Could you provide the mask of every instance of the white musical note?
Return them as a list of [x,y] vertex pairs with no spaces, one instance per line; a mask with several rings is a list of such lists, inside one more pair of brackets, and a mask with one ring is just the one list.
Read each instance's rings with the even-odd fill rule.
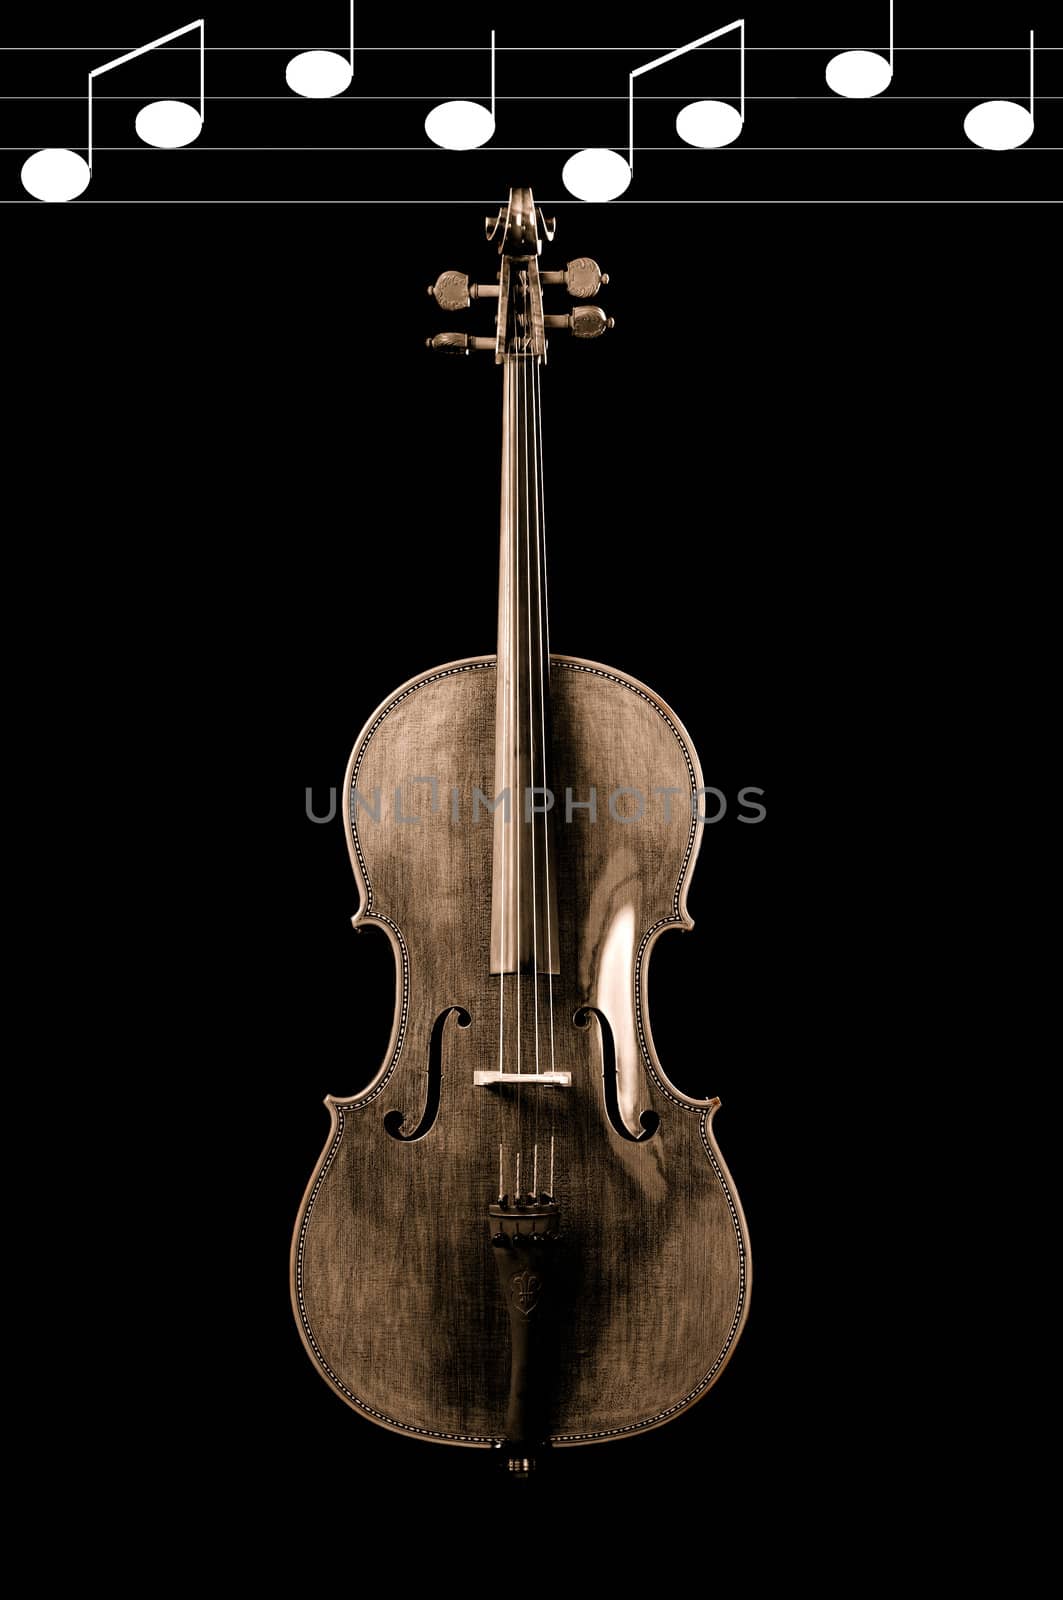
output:
[[894,2],[889,0],[889,37],[888,58],[876,52],[861,50],[851,50],[840,53],[831,59],[826,68],[826,81],[830,89],[840,96],[848,98],[871,98],[883,92],[892,81],[894,70]]
[[739,19],[635,69],[629,75],[629,149],[627,161],[614,149],[585,149],[571,156],[563,168],[562,179],[567,189],[577,198],[588,201],[608,201],[616,198],[628,188],[633,174],[635,79],[737,29],[739,33],[740,80],[739,109],[727,102],[708,100],[693,102],[682,108],[676,119],[676,131],[684,142],[699,148],[719,148],[732,143],[742,131],[745,114],[745,54],[744,19]]
[[1034,131],[1034,33],[1031,29],[1029,40],[1029,109],[1014,102],[997,100],[980,103],[969,112],[964,121],[964,132],[971,142],[985,149],[1001,150],[1018,148],[1028,140]]
[[300,53],[290,60],[286,69],[286,81],[291,91],[308,98],[330,98],[343,94],[352,82],[354,69],[354,0],[349,1],[349,55],[344,56],[331,51],[313,50]]
[[143,107],[135,119],[135,131],[144,143],[160,148],[176,148],[188,145],[198,137],[205,119],[205,22],[201,18],[93,70],[88,75],[88,134],[87,159],[68,149],[45,149],[37,152],[24,163],[21,174],[23,186],[35,199],[60,203],[77,198],[86,190],[92,176],[94,145],[93,123],[95,79],[125,64],[198,29],[200,34],[199,53],[200,78],[199,111],[183,101],[166,100],[153,102]]
[[480,103],[460,100],[446,102],[433,108],[425,120],[425,132],[433,143],[445,149],[458,150],[477,148],[488,142],[495,133],[495,31],[492,29],[490,46],[491,66],[491,83],[490,110]]

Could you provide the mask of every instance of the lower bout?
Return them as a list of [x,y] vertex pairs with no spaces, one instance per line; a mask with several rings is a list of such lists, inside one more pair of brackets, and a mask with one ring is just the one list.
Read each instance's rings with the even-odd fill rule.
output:
[[[537,1338],[537,1360],[548,1395],[546,1433],[558,1448],[601,1442],[661,1427],[700,1400],[720,1377],[742,1332],[749,1304],[748,1250],[741,1222],[736,1226],[725,1192],[718,1188],[711,1215],[675,1233],[620,1246],[599,1229],[574,1224],[558,1247],[560,1264]],[[297,1320],[310,1358],[339,1397],[365,1418],[394,1431],[443,1443],[486,1448],[504,1438],[512,1343],[485,1224],[480,1248],[457,1269],[446,1253],[448,1240],[421,1236],[421,1259],[396,1263],[395,1252],[373,1247],[372,1231],[306,1229],[293,1287]]]

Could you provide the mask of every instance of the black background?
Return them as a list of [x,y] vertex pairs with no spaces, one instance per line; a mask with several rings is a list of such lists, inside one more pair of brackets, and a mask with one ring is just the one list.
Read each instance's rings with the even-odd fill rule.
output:
[[[1048,435],[1036,391],[1053,359],[1056,310],[1044,211],[1013,206],[558,206],[557,259],[590,252],[609,272],[614,335],[588,348],[555,341],[544,389],[553,648],[610,662],[649,682],[684,718],[712,785],[764,787],[767,821],[707,829],[690,899],[696,931],[662,941],[654,958],[653,1026],[662,1061],[684,1089],[722,1097],[716,1130],[748,1213],[756,1272],[749,1325],[722,1380],[689,1415],[640,1440],[558,1454],[554,1489],[569,1508],[638,1483],[662,1504],[711,1511],[719,1539],[752,1507],[768,1528],[795,1514],[823,1526],[858,1514],[867,1464],[901,1441],[927,1465],[956,1447],[946,1418],[965,1341],[969,1236],[947,1168],[967,1136],[939,1112],[964,1069],[951,1017],[980,1003],[957,964],[955,924],[978,915],[969,880],[977,786],[1024,753],[1022,683],[1037,683]],[[364,1424],[327,1391],[302,1351],[286,1295],[290,1225],[328,1127],[322,1096],[353,1092],[376,1071],[391,1020],[391,959],[384,940],[350,931],[355,895],[340,826],[306,820],[305,787],[323,803],[367,714],[399,681],[442,660],[493,648],[499,386],[490,359],[432,360],[422,340],[442,325],[423,289],[442,267],[490,270],[480,231],[481,208],[10,209],[22,279],[13,305],[25,343],[14,459],[37,503],[22,584],[33,636],[26,721],[63,726],[65,780],[54,821],[73,848],[47,857],[37,907],[78,906],[70,1021],[115,1065],[93,1075],[97,1133],[82,1149],[72,1252],[87,1285],[77,1316],[117,1352],[119,1380],[91,1388],[82,1413],[131,1439],[128,1474],[175,1443],[195,1453],[195,1504],[224,1518],[227,1482],[252,1495],[257,1540],[286,1539],[285,1512],[308,1494],[328,1519],[371,1497],[383,1529],[401,1491],[507,1508],[486,1454],[426,1447]],[[540,182],[535,162],[512,157],[513,181]],[[72,1460],[91,1454],[81,1426],[67,1440]]]

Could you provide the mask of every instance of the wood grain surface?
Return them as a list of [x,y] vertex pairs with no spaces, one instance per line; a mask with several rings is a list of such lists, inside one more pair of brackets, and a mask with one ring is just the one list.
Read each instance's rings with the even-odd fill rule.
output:
[[[655,1057],[646,1005],[648,957],[656,938],[669,927],[689,927],[684,895],[701,831],[690,806],[702,782],[698,761],[674,715],[639,682],[596,664],[553,655],[551,681],[558,896],[559,974],[507,976],[500,1018],[500,978],[490,975],[492,824],[490,811],[471,821],[472,791],[494,792],[495,658],[456,662],[403,685],[370,720],[352,755],[347,781],[349,842],[362,901],[354,923],[382,927],[395,950],[398,997],[391,1045],[377,1076],[362,1094],[328,1101],[333,1126],[297,1219],[292,1255],[294,1306],[305,1344],[322,1375],[351,1406],[385,1426],[452,1443],[487,1447],[503,1436],[509,1354],[508,1324],[491,1255],[487,1208],[498,1192],[499,1145],[505,1152],[507,1191],[519,1148],[527,1187],[537,1145],[541,1190],[552,1138],[563,1240],[557,1297],[563,1306],[551,1350],[550,1439],[561,1446],[614,1438],[664,1423],[704,1394],[723,1369],[746,1318],[751,1278],[742,1208],[710,1129],[717,1102],[692,1100],[674,1088]],[[402,1111],[407,1136],[423,1118],[433,1029],[449,1009],[441,1030],[443,1071],[437,1116],[422,1138],[396,1138],[384,1128],[387,1112]],[[571,1089],[473,1087],[473,1070],[497,1068],[571,1071]],[[579,800],[598,790],[597,821],[582,809],[563,820],[564,787]],[[608,1115],[603,1069],[615,1052],[615,1111]],[[661,1119],[652,1137],[641,1137],[644,1111]],[[355,788],[371,808],[380,789],[379,820],[352,799]],[[633,794],[609,800],[622,787],[647,797],[641,818]],[[439,809],[431,802],[428,775],[439,779]],[[666,819],[664,789],[676,789]]]

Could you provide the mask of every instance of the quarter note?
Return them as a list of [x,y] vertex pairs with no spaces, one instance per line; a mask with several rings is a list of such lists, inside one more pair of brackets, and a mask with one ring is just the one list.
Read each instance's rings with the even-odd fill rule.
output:
[[349,1],[349,35],[348,56],[331,51],[313,50],[303,52],[290,59],[286,69],[286,81],[291,91],[308,98],[330,98],[343,94],[352,82],[354,67],[354,0]]
[[135,131],[143,142],[156,148],[176,148],[188,145],[198,137],[205,119],[205,22],[201,18],[93,70],[88,75],[88,132],[87,159],[70,149],[44,149],[29,157],[22,167],[22,184],[34,198],[44,201],[63,202],[75,199],[85,191],[92,177],[94,146],[94,83],[97,78],[191,32],[199,31],[199,111],[184,101],[165,100],[152,102],[142,108],[135,120]]
[[1029,109],[1010,100],[996,100],[980,103],[969,112],[964,121],[964,132],[971,142],[983,148],[997,150],[1018,148],[1028,140],[1034,131],[1034,33],[1031,29],[1029,40]]
[[463,100],[448,101],[435,107],[427,116],[424,126],[428,138],[439,147],[452,150],[461,150],[481,147],[493,137],[495,130],[495,31],[492,29],[490,43],[491,79],[490,110],[480,103]]
[[739,19],[635,69],[629,75],[629,152],[626,160],[614,149],[585,149],[571,156],[563,168],[562,179],[566,187],[576,198],[587,201],[610,201],[626,191],[633,176],[635,79],[737,29],[739,34],[739,109],[728,102],[709,100],[692,102],[681,109],[676,119],[676,130],[683,142],[699,148],[719,148],[731,144],[743,130],[745,113],[745,54],[744,19]]
[[883,92],[892,81],[894,69],[894,3],[889,1],[889,36],[888,57],[883,57],[880,53],[864,50],[848,50],[833,57],[828,63],[826,70],[826,81],[830,89],[840,96],[848,98],[871,98]]

